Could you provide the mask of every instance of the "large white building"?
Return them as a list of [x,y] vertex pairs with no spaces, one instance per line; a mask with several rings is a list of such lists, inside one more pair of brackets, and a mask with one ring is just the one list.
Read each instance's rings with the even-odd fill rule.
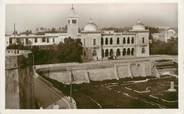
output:
[[67,19],[67,33],[46,33],[43,35],[37,35],[33,34],[27,35],[16,35],[6,36],[7,47],[8,45],[21,43],[25,46],[41,46],[59,44],[60,42],[64,42],[64,39],[70,37],[74,39],[80,39],[83,47],[84,47],[84,57],[93,60],[102,60],[106,59],[110,57],[115,59],[127,57],[144,57],[149,56],[149,30],[146,30],[144,26],[140,20],[138,20],[136,24],[127,32],[116,32],[112,30],[100,30],[96,24],[90,19],[88,23],[83,27],[82,31],[79,32],[79,17],[75,11],[76,10],[72,7],[69,15]]
[[178,35],[177,30],[176,30],[172,28],[159,28],[159,32],[157,33],[153,33],[152,36],[154,40],[160,40],[158,41],[169,42],[167,41],[173,39],[171,38],[177,39]]

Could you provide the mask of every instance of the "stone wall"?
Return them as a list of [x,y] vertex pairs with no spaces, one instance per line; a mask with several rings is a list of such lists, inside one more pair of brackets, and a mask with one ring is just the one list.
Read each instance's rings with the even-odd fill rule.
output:
[[16,70],[7,70],[5,71],[6,77],[6,96],[5,94],[6,98],[5,96],[6,100],[5,98],[6,104],[5,103],[6,107],[6,108],[11,109],[16,109],[20,108],[20,104],[19,103],[20,99],[19,94],[19,90],[18,83],[19,85],[18,80],[18,69],[14,69]]
[[106,68],[96,68],[88,70],[89,74],[89,80],[95,81],[99,81],[106,80],[115,79],[114,71],[113,67],[108,67]]
[[56,80],[67,84],[71,83],[72,75],[73,77],[73,83],[88,83],[91,81],[97,81],[108,80],[124,78],[129,77],[139,77],[152,76],[152,64],[150,60],[138,60],[124,61],[118,60],[116,61],[110,61],[103,62],[105,61],[101,61],[94,63],[70,64],[52,65],[47,65],[50,67],[46,67],[38,68],[38,71],[42,73],[43,75]]
[[6,56],[5,63],[5,70],[6,88],[6,109],[18,109],[22,108],[25,109],[30,108],[28,109],[35,108],[35,107],[33,87],[33,75],[32,62],[31,55],[29,55],[27,59],[24,55],[12,55],[10,56]]

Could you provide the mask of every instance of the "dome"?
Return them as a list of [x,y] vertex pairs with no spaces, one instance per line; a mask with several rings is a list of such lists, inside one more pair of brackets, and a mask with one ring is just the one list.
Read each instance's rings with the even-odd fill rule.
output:
[[94,23],[93,22],[91,19],[90,20],[84,27],[84,32],[97,32],[97,25]]
[[168,33],[175,34],[177,32],[175,30],[170,28],[170,29],[167,30]]
[[134,25],[132,29],[137,31],[141,30],[145,30],[145,27],[143,23],[139,20],[138,20],[136,24],[137,25]]

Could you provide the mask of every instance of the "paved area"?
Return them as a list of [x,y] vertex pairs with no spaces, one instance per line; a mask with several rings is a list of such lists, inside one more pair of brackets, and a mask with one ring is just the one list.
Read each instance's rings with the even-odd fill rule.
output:
[[[109,62],[107,63],[114,62],[125,62],[134,61],[149,60],[155,62],[153,61],[164,59],[168,59],[178,63],[178,56],[166,55],[151,55],[148,57],[131,57],[125,58],[114,60],[109,60],[97,61],[82,63],[83,65],[94,64],[92,63],[96,64],[100,63],[98,64]],[[36,69],[40,69],[45,68],[43,69],[47,68],[60,67],[65,66],[63,67],[68,66],[78,65],[80,63],[59,63],[57,64],[52,64],[40,65],[36,65]]]

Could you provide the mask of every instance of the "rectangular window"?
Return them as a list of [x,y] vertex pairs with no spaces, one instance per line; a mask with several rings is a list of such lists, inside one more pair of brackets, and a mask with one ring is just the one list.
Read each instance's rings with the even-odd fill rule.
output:
[[55,39],[53,37],[53,43],[55,43]]
[[142,43],[146,42],[144,40],[144,36],[142,39]]
[[132,37],[131,42],[133,45],[134,43],[134,37]]
[[104,43],[103,37],[101,37],[101,45],[105,44]]
[[145,48],[143,46],[142,51],[143,55],[145,52]]
[[117,44],[121,43],[120,42],[119,36],[117,39]]
[[93,45],[96,45],[96,39],[93,39]]
[[26,37],[26,44],[28,44],[28,39]]
[[49,43],[49,38],[47,38],[47,43]]
[[9,39],[9,44],[12,44],[12,38]]
[[76,24],[77,20],[72,20],[72,23],[75,24]]
[[35,38],[35,43],[37,43],[37,38]]
[[70,20],[68,20],[68,24],[70,24]]
[[22,43],[20,41],[20,39],[16,39],[16,43],[18,44]]
[[45,42],[47,40],[44,38],[42,38],[42,42]]

